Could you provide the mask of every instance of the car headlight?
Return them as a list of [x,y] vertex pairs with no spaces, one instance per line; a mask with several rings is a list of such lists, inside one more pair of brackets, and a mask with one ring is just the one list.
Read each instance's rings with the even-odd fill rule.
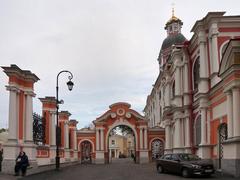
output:
[[192,168],[198,169],[202,168],[200,167],[202,166],[198,165],[191,164]]

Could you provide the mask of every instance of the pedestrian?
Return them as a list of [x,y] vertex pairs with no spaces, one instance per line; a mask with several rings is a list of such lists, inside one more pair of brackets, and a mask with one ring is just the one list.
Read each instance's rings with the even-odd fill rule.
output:
[[0,173],[2,171],[2,167],[3,155],[3,149],[1,143],[0,146]]
[[15,176],[19,176],[19,172],[21,171],[22,172],[22,176],[25,176],[26,174],[27,166],[28,168],[29,164],[28,157],[24,151],[20,151],[20,152],[17,158],[16,159],[15,172]]

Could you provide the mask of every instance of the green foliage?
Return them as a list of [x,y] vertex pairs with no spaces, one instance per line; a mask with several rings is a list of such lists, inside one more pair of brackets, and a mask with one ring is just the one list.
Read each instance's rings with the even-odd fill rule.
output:
[[6,132],[6,129],[2,128],[0,129],[0,133],[5,132]]
[[120,125],[118,126],[113,129],[112,130],[111,135],[117,134],[125,136],[129,134],[133,134],[133,130],[129,127],[125,125]]

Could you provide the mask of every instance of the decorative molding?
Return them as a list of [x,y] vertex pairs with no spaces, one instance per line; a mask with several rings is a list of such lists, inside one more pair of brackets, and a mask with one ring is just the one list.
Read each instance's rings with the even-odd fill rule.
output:
[[117,115],[122,116],[125,114],[125,110],[122,108],[118,108],[117,111]]
[[116,113],[113,112],[110,114],[111,118],[116,118],[117,117]]
[[131,119],[131,113],[129,112],[127,112],[125,116],[125,117],[129,119],[130,117]]

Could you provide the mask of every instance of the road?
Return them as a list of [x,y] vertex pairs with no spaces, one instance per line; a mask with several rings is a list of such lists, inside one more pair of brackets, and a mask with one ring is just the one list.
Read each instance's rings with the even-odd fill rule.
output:
[[[59,172],[53,171],[49,171],[44,173],[33,175],[27,176],[20,179],[25,180],[81,180],[138,180],[181,180],[186,179],[180,176],[169,174],[158,174],[155,167],[154,163],[148,164],[135,164],[131,161],[127,159],[121,159],[119,160],[112,160],[112,164],[102,165],[97,165],[91,164],[83,165],[77,165],[69,167],[62,168]],[[217,176],[214,176],[210,178],[204,178],[200,177],[194,178],[187,178],[188,180],[195,179],[195,180],[200,179],[208,180],[209,179],[213,180],[215,179],[234,180],[234,178],[229,178]]]

